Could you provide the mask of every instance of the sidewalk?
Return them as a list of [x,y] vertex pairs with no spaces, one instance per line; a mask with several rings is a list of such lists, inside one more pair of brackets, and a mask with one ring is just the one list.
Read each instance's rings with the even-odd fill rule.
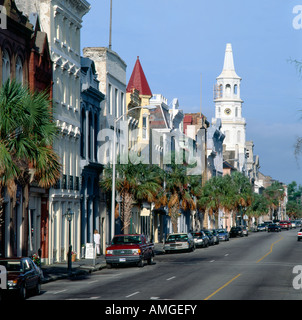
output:
[[[67,261],[53,264],[49,265],[43,265],[41,269],[42,269],[44,277],[42,283],[46,283],[51,281],[55,281],[60,279],[73,278],[87,275],[93,272],[101,270],[106,267],[105,255],[100,255],[95,260],[89,259],[79,259],[72,263],[72,271],[69,275]],[[154,245],[155,256],[162,254],[162,243],[158,243]]]

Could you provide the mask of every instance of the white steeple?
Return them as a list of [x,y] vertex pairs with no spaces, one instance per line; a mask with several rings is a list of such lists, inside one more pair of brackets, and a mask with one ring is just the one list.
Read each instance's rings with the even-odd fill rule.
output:
[[221,130],[225,135],[224,146],[225,144],[225,151],[229,152],[229,155],[232,154],[231,158],[237,160],[235,165],[239,171],[243,171],[245,167],[245,153],[246,131],[246,122],[242,115],[242,107],[243,101],[241,100],[240,93],[241,78],[237,74],[235,70],[232,46],[229,42],[226,46],[223,69],[221,74],[217,78],[217,82],[215,86],[215,94],[214,98],[215,108],[215,118],[211,119],[214,125],[220,118],[222,126]]
[[223,78],[233,78],[240,79],[240,77],[236,74],[234,64],[233,54],[232,47],[231,43],[227,43],[225,53],[224,63],[223,70],[219,77],[216,79]]

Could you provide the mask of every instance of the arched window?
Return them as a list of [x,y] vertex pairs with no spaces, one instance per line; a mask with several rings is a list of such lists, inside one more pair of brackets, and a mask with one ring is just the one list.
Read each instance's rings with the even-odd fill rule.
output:
[[18,56],[16,60],[16,81],[20,83],[23,83],[23,66],[21,58]]
[[231,92],[231,86],[232,85],[228,84],[226,86],[226,96],[230,96]]
[[238,93],[238,86],[236,83],[234,86],[234,95],[237,95]]
[[10,58],[8,52],[5,50],[4,49],[2,56],[2,84],[4,84],[9,78],[10,80]]

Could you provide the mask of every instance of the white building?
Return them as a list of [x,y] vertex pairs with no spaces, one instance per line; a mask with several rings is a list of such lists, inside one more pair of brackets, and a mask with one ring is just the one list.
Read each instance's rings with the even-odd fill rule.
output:
[[245,153],[246,131],[246,122],[242,115],[242,106],[243,102],[240,96],[241,91],[240,90],[241,79],[235,71],[232,47],[229,42],[226,46],[224,64],[222,73],[217,78],[217,83],[215,89],[215,95],[214,99],[215,105],[215,117],[211,122],[216,125],[217,119],[221,119],[222,126],[221,130],[225,134],[225,138],[224,142],[225,146],[225,150],[229,158],[227,161],[234,162],[234,166],[241,172],[245,172]]
[[28,15],[33,12],[38,12],[42,30],[47,33],[53,64],[53,103],[55,111],[55,118],[61,133],[54,146],[61,159],[62,167],[62,177],[56,187],[50,189],[49,196],[49,254],[47,259],[49,263],[66,260],[68,248],[68,223],[64,216],[69,207],[74,213],[72,224],[72,242],[73,250],[80,253],[80,178],[81,174],[80,163],[80,105],[81,85],[80,81],[81,69],[80,38],[80,32],[82,25],[82,18],[90,9],[89,3],[85,0],[15,0],[19,10]]
[[[99,90],[105,95],[105,104],[102,103],[101,113],[100,120],[101,118],[100,127],[101,133],[98,137],[99,148],[98,157],[99,162],[105,165],[112,161],[112,152],[111,144],[113,140],[113,136],[114,120],[126,113],[126,70],[127,66],[125,62],[121,59],[117,53],[105,47],[90,47],[83,49],[83,56],[89,58],[94,61],[98,80],[100,84]],[[112,235],[110,234],[111,226],[111,217],[110,212],[106,207],[106,201],[105,194],[101,192],[101,202],[102,200],[100,216],[101,225],[102,243],[109,243]],[[120,232],[118,220],[117,219],[115,227],[117,232]],[[117,126],[119,132],[119,123],[118,121]]]

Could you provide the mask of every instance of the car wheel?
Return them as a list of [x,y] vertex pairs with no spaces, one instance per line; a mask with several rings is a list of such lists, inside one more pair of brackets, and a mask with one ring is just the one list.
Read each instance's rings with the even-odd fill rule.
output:
[[112,268],[112,264],[108,263],[106,265],[107,269],[111,269]]
[[21,300],[25,300],[27,296],[27,291],[25,285],[22,285],[19,292],[19,296]]
[[153,263],[153,254],[147,261],[148,265],[152,265]]
[[37,284],[35,289],[36,295],[40,295],[41,293],[41,285],[40,280]]
[[138,267],[142,268],[143,266],[144,268],[144,263],[143,259],[138,262]]

